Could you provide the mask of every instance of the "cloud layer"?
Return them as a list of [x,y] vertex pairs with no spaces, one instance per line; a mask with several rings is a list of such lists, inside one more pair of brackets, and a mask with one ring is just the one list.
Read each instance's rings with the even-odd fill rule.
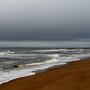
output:
[[0,0],[0,39],[3,40],[41,40],[39,39],[46,40],[53,40],[53,39],[57,40],[61,39],[63,40],[69,38],[67,39],[84,38],[90,38],[89,33],[90,35],[90,0]]

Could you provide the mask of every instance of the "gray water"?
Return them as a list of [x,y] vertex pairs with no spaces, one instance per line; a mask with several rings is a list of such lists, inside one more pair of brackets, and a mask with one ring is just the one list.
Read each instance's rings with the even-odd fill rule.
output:
[[4,41],[0,41],[0,84],[3,83],[4,83],[13,79],[20,78],[18,77],[23,77],[27,76],[34,75],[36,71],[41,70],[43,70],[52,67],[56,65],[64,65],[68,63],[69,62],[80,60],[81,58],[90,57],[90,42],[85,42],[85,41],[80,42],[74,41],[56,41],[55,42],[51,41],[7,41],[9,42]]
[[37,63],[39,65],[38,63],[42,63],[43,64],[45,62],[47,62],[48,65],[48,62],[51,62],[51,64],[54,62],[65,60],[68,58],[70,58],[70,60],[75,58],[76,59],[82,55],[82,56],[87,55],[90,53],[90,49],[80,48],[71,48],[73,49],[67,48],[62,48],[64,49],[58,48],[22,48],[18,47],[18,48],[13,47],[11,48],[0,48],[0,70],[2,71],[6,70],[10,70],[14,69],[19,68],[19,65],[22,65],[22,69],[23,68],[27,66],[30,66],[29,63],[30,64],[34,64],[34,65],[30,65],[35,67],[35,63],[37,67]]
[[79,48],[83,48],[82,47],[86,48],[90,48],[90,40],[86,41],[88,40],[79,40],[81,41],[78,40],[76,41],[0,41],[0,47],[51,47],[49,48],[54,47],[58,48],[56,47],[62,48],[77,48],[75,47]]

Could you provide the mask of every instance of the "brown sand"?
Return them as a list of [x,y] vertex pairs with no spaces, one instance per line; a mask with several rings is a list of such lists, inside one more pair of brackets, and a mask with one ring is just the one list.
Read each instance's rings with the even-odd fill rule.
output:
[[0,90],[90,90],[90,59],[86,59],[88,60],[84,60],[70,63],[69,65],[63,67],[51,69],[47,71],[33,76],[22,78],[15,80],[9,82],[4,84],[0,85]]

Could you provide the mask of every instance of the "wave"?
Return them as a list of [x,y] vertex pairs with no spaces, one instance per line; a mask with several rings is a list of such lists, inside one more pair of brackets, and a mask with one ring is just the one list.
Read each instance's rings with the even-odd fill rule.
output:
[[16,53],[9,50],[5,50],[7,51],[0,52],[0,54],[13,54]]
[[17,70],[6,72],[0,72],[0,84],[4,83],[17,78],[24,77],[31,75],[35,75],[35,72],[33,72],[29,69],[24,69],[22,70]]
[[[29,76],[37,74],[35,72],[39,70],[42,70],[47,69],[56,65],[64,65],[68,63],[68,62],[77,61],[81,59],[81,58],[88,57],[90,56],[90,50],[86,50],[85,52],[85,49],[53,49],[51,50],[47,49],[45,50],[34,50],[33,53],[34,51],[38,53],[35,53],[31,54],[32,51],[27,53],[28,52],[22,53],[18,53],[18,49],[17,52],[15,52],[8,50],[0,52],[0,58],[6,57],[11,58],[18,58],[25,61],[26,62],[26,59],[30,60],[28,59],[30,59],[34,62],[30,62],[26,63],[25,64],[25,67],[16,69],[16,68],[7,71],[7,70],[5,71],[1,69],[0,70],[0,84],[4,83],[17,78]],[[2,60],[4,64],[13,64],[14,62],[17,64],[19,64],[15,62],[20,61],[16,59],[14,59],[18,61],[14,61],[13,59],[13,62],[10,58],[10,61],[6,61],[8,60],[4,61]],[[44,54],[41,53],[44,52],[50,52],[50,53]],[[51,54],[51,52],[56,52],[52,54]],[[83,53],[84,51],[85,53],[85,54]],[[42,52],[40,53],[37,52]],[[68,53],[66,54],[63,53]],[[77,52],[79,53],[76,53]],[[39,60],[41,61],[38,61]]]
[[51,49],[47,49],[45,50],[35,50],[35,52],[55,52],[59,50],[57,49],[53,49],[49,50]]
[[73,51],[84,51],[86,49],[81,49],[75,48],[77,49],[51,49],[39,50],[35,50],[35,52],[56,52],[60,51],[64,52]]
[[6,52],[0,52],[0,57],[3,58],[15,58],[26,57],[33,56],[31,57],[38,55],[36,54],[15,54],[14,52],[10,53]]
[[59,57],[59,54],[48,54],[48,57],[57,58]]
[[[30,50],[26,52],[25,50],[20,51],[16,50],[18,51],[12,51],[8,50],[0,52],[0,58],[4,58],[2,57],[9,58],[22,58],[23,56],[23,58],[31,56],[31,57],[34,56],[42,54],[55,54],[55,53],[62,54],[66,54],[64,53],[69,54],[77,53],[75,54],[79,53],[80,53],[80,54],[84,52],[84,49],[49,49],[51,50],[47,49],[45,50]],[[90,51],[89,50],[89,52],[90,52]],[[54,55],[54,56],[55,56],[56,55]],[[58,58],[58,55],[57,56]]]
[[10,54],[14,54],[16,53],[9,50],[7,50],[5,51],[0,52],[0,57],[6,57],[12,55]]

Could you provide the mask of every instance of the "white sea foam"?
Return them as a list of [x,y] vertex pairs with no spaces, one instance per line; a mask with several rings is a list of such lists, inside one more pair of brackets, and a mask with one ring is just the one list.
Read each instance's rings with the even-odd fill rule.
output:
[[58,51],[63,52],[82,52],[86,49],[58,49]]
[[48,49],[46,50],[37,50],[34,52],[55,52],[59,50],[57,49],[49,49],[51,50]]
[[52,60],[48,60],[43,63],[48,63],[46,64],[50,63],[59,62],[61,60],[55,59],[50,59]]
[[3,58],[14,58],[27,57],[32,56],[36,56],[38,54],[18,54],[12,53],[0,52],[0,57]]
[[[50,63],[41,63],[43,64],[39,63],[38,62],[39,66],[31,68],[28,68],[20,70],[16,70],[7,72],[2,72],[1,70],[0,75],[0,84],[7,82],[14,79],[21,78],[19,77],[24,77],[28,76],[35,75],[35,71],[42,70],[46,69],[55,65],[63,65],[67,63],[53,63],[55,62],[48,64]],[[34,63],[33,65],[35,65]]]
[[[84,57],[89,57],[90,55],[90,54],[74,54],[67,56],[68,55],[64,56],[66,55],[62,56],[61,56],[57,54],[47,54],[48,57],[52,57],[51,58],[45,61],[41,62],[34,63],[28,64],[25,65],[28,67],[21,69],[17,70],[13,70],[8,72],[1,71],[0,74],[0,84],[4,83],[17,78],[24,77],[28,76],[35,75],[35,71],[42,70],[52,67],[56,65],[64,65],[68,63],[68,62],[77,61]],[[26,55],[26,54],[21,54],[17,55],[19,54],[13,54],[12,52],[11,56],[15,57],[13,56],[17,57],[21,55],[21,56]],[[66,53],[67,49],[60,49],[61,51],[65,51]],[[0,53],[0,57],[2,55],[5,55],[6,53]],[[30,55],[32,54],[27,54],[28,55],[26,56],[31,56],[29,55],[34,56],[35,54]],[[8,55],[11,55],[9,54],[7,52],[7,56]],[[83,51],[82,49],[81,51]]]
[[0,51],[0,55],[10,54],[14,54],[16,52],[12,52],[9,50],[1,52]]
[[27,76],[32,75],[34,75],[36,73],[31,71],[32,70],[26,69],[22,69],[24,70],[17,70],[6,72],[0,72],[0,84],[7,82],[14,79]]
[[35,65],[39,65],[43,64],[43,62],[40,62],[36,63],[26,64],[26,66]]
[[50,54],[47,56],[54,58],[58,58],[60,56],[57,54]]

